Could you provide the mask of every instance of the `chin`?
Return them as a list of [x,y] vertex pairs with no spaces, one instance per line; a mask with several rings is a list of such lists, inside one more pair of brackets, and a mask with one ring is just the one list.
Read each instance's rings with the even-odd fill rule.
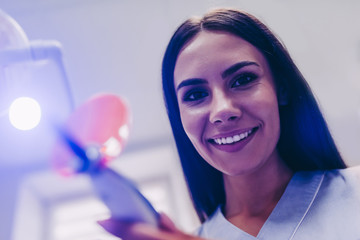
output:
[[243,162],[243,164],[240,164],[238,163],[242,161],[237,160],[233,165],[222,166],[220,167],[214,167],[218,170],[224,174],[222,175],[234,176],[232,177],[239,176],[243,176],[251,174],[257,172],[263,165],[262,161],[257,163],[255,165],[254,162],[246,162],[248,163]]

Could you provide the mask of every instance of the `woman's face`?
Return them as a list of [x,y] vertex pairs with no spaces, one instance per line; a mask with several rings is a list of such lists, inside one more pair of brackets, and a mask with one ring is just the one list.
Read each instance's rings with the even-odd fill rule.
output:
[[228,33],[210,32],[201,32],[183,48],[178,57],[174,72],[174,81],[180,112],[181,120],[186,133],[201,156],[211,165],[222,172],[229,175],[238,175],[253,172],[270,162],[278,161],[276,147],[280,133],[280,126],[276,88],[267,62],[263,55],[253,46],[241,38]]

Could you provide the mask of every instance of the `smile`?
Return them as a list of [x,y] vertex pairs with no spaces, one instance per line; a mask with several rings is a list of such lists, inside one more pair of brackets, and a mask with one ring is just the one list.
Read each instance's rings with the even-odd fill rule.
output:
[[231,136],[224,137],[211,139],[211,141],[217,144],[218,145],[225,145],[232,144],[236,143],[245,139],[254,133],[258,128],[259,127],[255,127],[245,132]]

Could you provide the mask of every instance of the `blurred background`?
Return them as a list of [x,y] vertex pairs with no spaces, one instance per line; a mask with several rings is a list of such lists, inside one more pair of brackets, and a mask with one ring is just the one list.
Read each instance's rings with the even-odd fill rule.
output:
[[[246,10],[258,17],[274,31],[286,45],[293,58],[314,91],[343,156],[350,166],[360,164],[360,2],[356,0],[320,0],[316,1],[304,0],[287,1],[283,0],[151,0],[0,0],[0,8],[14,18],[22,27],[30,40],[58,40],[62,45],[62,53],[75,107],[79,105],[95,94],[102,92],[114,93],[125,97],[129,102],[133,117],[130,139],[121,157],[112,166],[133,179],[159,211],[166,212],[183,229],[191,233],[199,224],[193,212],[184,182],[162,99],[161,84],[161,60],[168,41],[178,25],[190,16],[201,15],[213,7],[234,7]],[[0,239],[55,240],[99,240],[114,239],[102,231],[93,221],[108,216],[106,208],[95,198],[88,181],[84,176],[62,179],[49,168],[49,159],[40,157],[30,151],[25,151],[21,158],[4,153],[0,158]],[[1,149],[11,148],[7,137],[1,133]],[[6,86],[0,83],[1,92],[6,91]],[[60,101],[54,108],[62,107]],[[20,152],[24,149],[13,149]]]

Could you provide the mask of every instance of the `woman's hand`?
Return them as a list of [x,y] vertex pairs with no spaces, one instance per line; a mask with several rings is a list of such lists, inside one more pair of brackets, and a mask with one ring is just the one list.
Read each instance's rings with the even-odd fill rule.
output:
[[144,223],[132,223],[111,219],[101,221],[97,222],[107,231],[112,234],[125,240],[204,240],[204,239],[186,234],[177,229],[171,220],[165,215],[161,213],[159,224],[159,228],[156,228],[148,224]]

